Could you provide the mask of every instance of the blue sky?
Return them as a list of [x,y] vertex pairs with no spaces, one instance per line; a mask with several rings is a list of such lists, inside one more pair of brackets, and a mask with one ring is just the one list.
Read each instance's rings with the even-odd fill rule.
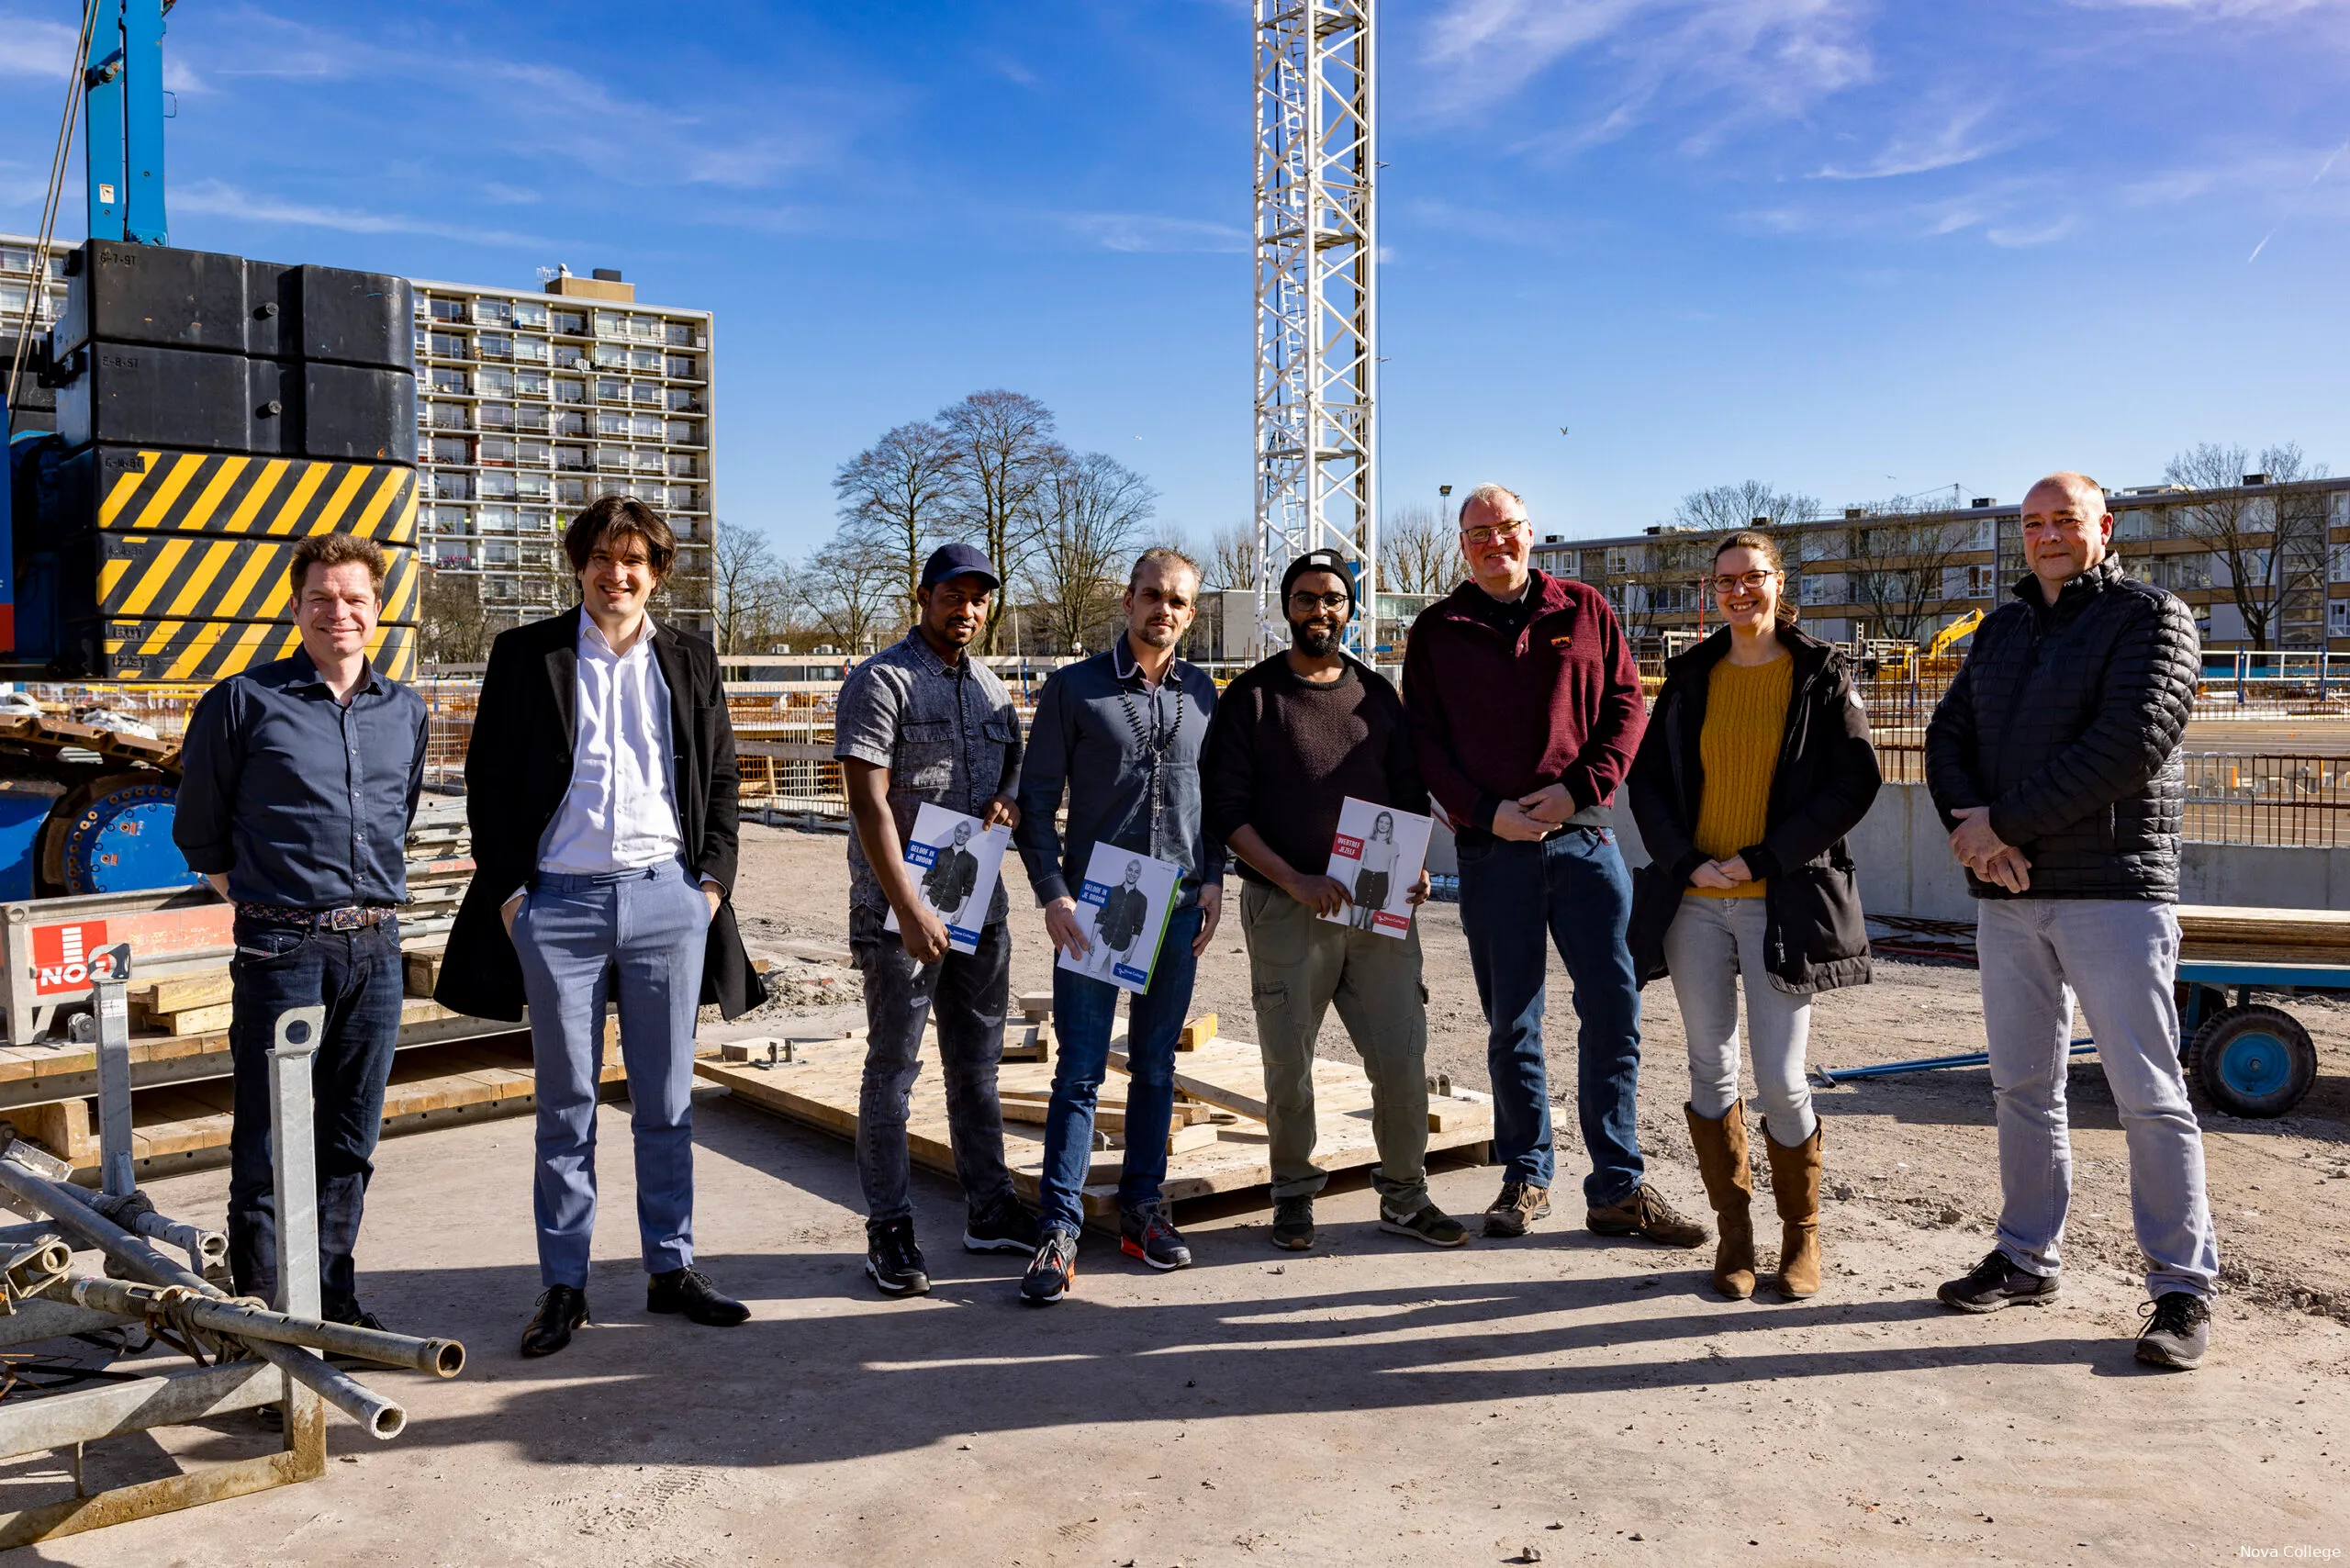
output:
[[[1639,528],[1693,487],[1755,476],[1837,504],[1944,486],[2012,499],[2039,471],[2079,465],[2116,485],[2153,482],[2169,454],[2197,442],[2300,442],[2314,459],[2349,467],[2350,335],[2341,258],[2350,221],[2350,6],[2340,0],[1418,0],[1383,6],[1383,478],[1391,504],[1493,476],[1520,487],[1545,530],[1576,535]],[[1236,0],[702,5],[185,2],[170,21],[169,199],[174,243],[466,281],[530,284],[538,265],[620,266],[647,299],[717,311],[720,510],[803,547],[830,529],[832,470],[882,429],[983,386],[1012,386],[1046,400],[1072,444],[1111,452],[1153,479],[1167,523],[1200,538],[1250,515],[1249,6]],[[0,0],[0,228],[34,225],[76,11],[68,0]],[[79,170],[64,210],[79,232]]]

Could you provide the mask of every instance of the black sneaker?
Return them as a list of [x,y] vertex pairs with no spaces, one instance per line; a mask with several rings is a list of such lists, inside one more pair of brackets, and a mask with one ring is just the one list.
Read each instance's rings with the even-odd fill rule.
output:
[[1312,1247],[1316,1234],[1314,1215],[1314,1200],[1310,1194],[1276,1200],[1275,1212],[1270,1237],[1271,1246],[1285,1250],[1305,1250]]
[[2040,1305],[2053,1300],[2059,1294],[2059,1277],[2036,1275],[2019,1268],[2004,1252],[1995,1249],[1965,1277],[1943,1283],[1937,1291],[1938,1299],[1945,1305],[1963,1311],[1978,1314],[1995,1312],[2011,1305]]
[[915,1241],[912,1219],[901,1218],[868,1227],[868,1248],[865,1269],[883,1294],[895,1297],[927,1294],[931,1286],[923,1255]]
[[971,1253],[1032,1253],[1043,1239],[1039,1218],[1012,1195],[1004,1195],[968,1219],[961,1245]]
[[1407,1215],[1393,1215],[1382,1210],[1378,1227],[1382,1231],[1412,1238],[1437,1247],[1450,1248],[1464,1245],[1469,1238],[1467,1227],[1430,1202]]
[[1042,1306],[1058,1303],[1071,1287],[1076,1272],[1077,1238],[1058,1228],[1046,1231],[1021,1282],[1020,1295],[1025,1305]]
[[1140,1260],[1156,1270],[1169,1271],[1189,1267],[1192,1260],[1191,1249],[1165,1215],[1163,1204],[1152,1203],[1124,1210],[1121,1218],[1121,1247],[1125,1255]]
[[2135,1354],[2139,1361],[2173,1370],[2193,1370],[2199,1366],[2209,1348],[2210,1313],[2206,1300],[2186,1290],[2165,1293],[2141,1309],[2147,1320],[2138,1338]]

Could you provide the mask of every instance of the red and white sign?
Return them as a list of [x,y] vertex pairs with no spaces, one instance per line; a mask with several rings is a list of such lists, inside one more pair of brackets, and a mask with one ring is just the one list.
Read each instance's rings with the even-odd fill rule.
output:
[[44,996],[86,991],[95,980],[106,978],[111,971],[106,921],[96,920],[33,927],[31,934],[36,995]]
[[127,944],[134,954],[134,965],[215,956],[225,958],[233,948],[234,909],[226,902],[207,899],[169,907],[30,925],[29,930],[34,999],[86,995],[94,980],[108,976],[105,950]]

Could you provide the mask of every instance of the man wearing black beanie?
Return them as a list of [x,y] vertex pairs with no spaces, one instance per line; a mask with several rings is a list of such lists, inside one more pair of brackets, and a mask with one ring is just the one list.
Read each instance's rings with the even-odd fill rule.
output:
[[[1359,925],[1321,920],[1348,908],[1348,889],[1314,868],[1327,866],[1345,798],[1421,814],[1427,805],[1400,699],[1388,680],[1344,654],[1340,640],[1356,610],[1353,576],[1337,552],[1315,550],[1291,562],[1281,581],[1292,645],[1234,679],[1219,699],[1202,755],[1203,809],[1209,829],[1239,855],[1244,883],[1241,908],[1266,1083],[1275,1217],[1270,1239],[1282,1249],[1305,1249],[1315,1241],[1314,1198],[1328,1179],[1311,1160],[1315,1137],[1313,1063],[1321,1020],[1334,1003],[1371,1079],[1382,1228],[1448,1248],[1466,1241],[1466,1228],[1432,1204],[1427,1183],[1426,1016],[1416,922],[1400,941]],[[1409,898],[1420,903],[1429,886],[1423,871]]]

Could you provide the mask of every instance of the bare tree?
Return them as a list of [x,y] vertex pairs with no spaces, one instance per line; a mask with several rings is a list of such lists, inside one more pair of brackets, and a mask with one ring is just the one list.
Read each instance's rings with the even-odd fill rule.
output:
[[841,465],[832,482],[845,515],[856,517],[877,541],[885,541],[903,564],[905,595],[910,615],[924,554],[956,517],[960,451],[937,424],[914,420],[889,430],[874,445]]
[[[2172,513],[2182,532],[2206,548],[2225,569],[2229,591],[2254,649],[2267,649],[2280,607],[2271,549],[2275,542],[2276,510],[2273,498],[2246,488],[2243,483],[2254,458],[2246,446],[2204,442],[2175,456],[2165,466],[2165,480],[2199,493],[2173,506]],[[2298,446],[2272,447],[2261,454],[2263,462],[2277,461],[2290,467],[2294,480],[2300,477],[2301,454]]]
[[1203,565],[1207,587],[1225,589],[1253,589],[1258,587],[1261,556],[1259,533],[1253,524],[1216,531],[1213,537],[1208,555]]
[[1460,583],[1465,569],[1455,530],[1433,503],[1405,504],[1382,520],[1381,524],[1378,577],[1382,592],[1415,595],[1442,595]]
[[1705,567],[1714,541],[1710,534],[1675,530],[1667,525],[1651,536],[1644,545],[1628,548],[1624,572],[1608,574],[1610,586],[1616,589],[1610,596],[1628,637],[1655,636],[1679,627],[1682,618],[1697,612]]
[[1035,512],[1033,549],[1022,576],[1048,648],[1056,655],[1095,640],[1091,633],[1114,614],[1124,569],[1156,507],[1156,493],[1146,479],[1108,456],[1099,454],[1058,454],[1049,461],[1033,503]]
[[1866,607],[1880,636],[1914,642],[1928,634],[1934,621],[1953,602],[1947,594],[1948,570],[1960,555],[1975,549],[1981,522],[1946,510],[1918,510],[1907,498],[1896,498],[1880,507],[1868,507],[1850,529],[1850,596],[1852,602]]
[[715,541],[711,554],[711,607],[717,652],[727,655],[755,651],[787,620],[792,590],[789,566],[760,532],[720,519],[715,524]]
[[[968,536],[975,536],[1000,573],[1008,578],[1019,573],[1032,536],[1035,494],[1058,447],[1053,438],[1054,416],[1040,400],[1000,388],[974,393],[941,411],[936,421],[951,452],[952,506],[957,528]],[[1004,606],[997,604],[983,636],[983,653],[993,654]]]
[[486,661],[489,638],[487,619],[476,579],[471,576],[442,571],[424,565],[419,599],[420,658],[426,664],[475,664]]
[[894,555],[884,543],[853,521],[844,524],[811,559],[803,575],[803,600],[828,639],[851,655],[867,651],[867,645],[906,623],[900,612]]
[[1751,479],[1740,483],[1715,486],[1686,494],[1676,508],[1673,521],[1677,526],[1715,535],[1752,528],[1773,531],[1792,529],[1815,521],[1823,514],[1818,498],[1795,492],[1782,491],[1763,482]]

